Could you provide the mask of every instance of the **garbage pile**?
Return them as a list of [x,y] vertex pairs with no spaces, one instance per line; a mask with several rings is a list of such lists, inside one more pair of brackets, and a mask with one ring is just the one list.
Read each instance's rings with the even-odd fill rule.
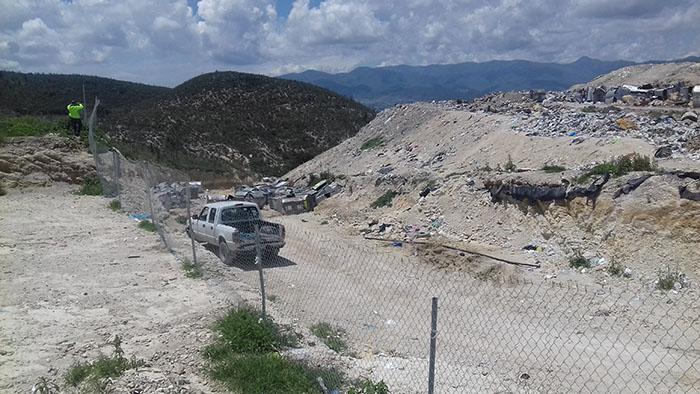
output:
[[323,179],[319,181],[311,186],[306,186],[296,187],[286,180],[265,177],[262,181],[252,186],[244,185],[235,188],[233,192],[227,196],[227,200],[254,202],[261,208],[268,206],[272,209],[286,215],[298,214],[312,211],[324,200],[342,191],[342,186],[333,179]]
[[664,148],[665,155],[660,157],[669,157],[675,154],[682,155],[695,159],[700,159],[700,153],[692,143],[700,134],[700,126],[697,115],[692,112],[671,114],[667,113],[650,113],[640,114],[632,112],[626,113],[615,107],[600,108],[590,106],[580,110],[560,108],[555,111],[551,111],[544,109],[521,117],[520,121],[516,122],[512,125],[513,130],[530,136],[561,137],[572,137],[572,143],[579,143],[588,137],[611,139],[621,137],[630,137],[643,139]]
[[[151,188],[151,193],[154,198],[164,209],[168,210],[176,208],[185,208],[187,205],[187,198],[188,182],[177,182],[170,184],[163,182]],[[201,190],[201,182],[189,182],[190,199],[197,199]]]
[[610,87],[601,86],[595,87],[589,87],[575,91],[580,97],[581,102],[613,104],[620,102],[630,105],[641,106],[661,106],[668,105],[681,106],[690,104],[695,107],[700,107],[700,86],[690,87],[681,82],[670,85],[659,85],[645,84],[640,86],[626,85]]

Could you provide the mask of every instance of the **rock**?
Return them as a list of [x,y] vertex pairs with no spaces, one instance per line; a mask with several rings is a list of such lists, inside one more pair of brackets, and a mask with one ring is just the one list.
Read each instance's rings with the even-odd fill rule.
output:
[[628,278],[632,277],[632,273],[633,274],[631,269],[627,267],[625,267],[623,271],[623,277]]
[[696,113],[689,111],[685,113],[684,113],[681,118],[681,121],[685,121],[688,120],[693,122],[697,122],[698,120],[698,116]]
[[655,151],[654,156],[656,158],[667,158],[672,156],[673,150],[672,146],[668,145],[666,145],[659,148]]

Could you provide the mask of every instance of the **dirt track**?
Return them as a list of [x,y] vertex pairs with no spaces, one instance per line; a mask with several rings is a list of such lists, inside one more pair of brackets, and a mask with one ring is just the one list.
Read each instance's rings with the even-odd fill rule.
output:
[[[699,342],[697,294],[692,289],[680,295],[653,294],[637,289],[632,293],[607,293],[595,287],[559,287],[540,282],[523,286],[507,285],[493,286],[470,278],[474,268],[451,266],[449,272],[418,261],[408,247],[397,248],[370,243],[347,235],[332,225],[321,225],[316,215],[276,218],[287,225],[288,243],[277,261],[265,263],[271,314],[281,323],[292,323],[305,337],[305,347],[289,352],[296,357],[322,360],[344,366],[352,377],[363,376],[386,380],[396,393],[425,392],[430,296],[440,296],[437,392],[558,391],[569,389],[598,392],[697,390],[700,383],[696,350]],[[257,302],[257,271],[249,264],[222,265],[211,251],[197,247],[205,272],[205,280],[186,279],[174,257],[162,249],[157,235],[143,232],[124,215],[108,211],[105,198],[74,196],[67,187],[52,187],[4,196],[0,210],[0,258],[3,272],[0,295],[0,391],[11,393],[28,390],[40,375],[59,381],[72,362],[94,359],[115,333],[123,336],[125,353],[145,360],[152,366],[138,375],[118,380],[112,387],[120,393],[130,385],[207,393],[216,389],[202,378],[199,350],[211,337],[207,325],[229,307],[242,301]],[[352,352],[339,357],[308,336],[308,326],[323,320],[345,328]],[[167,236],[183,251],[190,245],[178,226]],[[464,259],[464,265],[489,265],[493,262]],[[580,368],[583,359],[590,368]]]
[[[208,324],[222,311],[240,300],[233,292],[218,292],[204,281],[185,278],[177,261],[163,249],[157,236],[137,228],[135,222],[106,208],[109,200],[100,197],[74,196],[69,188],[59,186],[22,192],[14,191],[0,199],[0,263],[2,275],[0,283],[0,393],[28,392],[39,376],[55,380],[63,388],[62,376],[73,362],[93,360],[101,352],[110,353],[108,342],[116,334],[123,337],[125,354],[146,360],[152,366],[145,369],[151,381],[146,387],[186,387],[190,392],[209,391],[201,377],[199,348],[209,339]],[[116,383],[114,390],[127,389]]]

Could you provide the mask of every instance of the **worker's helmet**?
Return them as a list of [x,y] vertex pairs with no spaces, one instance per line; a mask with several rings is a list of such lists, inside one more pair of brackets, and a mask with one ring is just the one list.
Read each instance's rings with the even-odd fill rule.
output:
[[75,99],[71,101],[71,104],[77,104],[78,102],[78,100],[75,100]]

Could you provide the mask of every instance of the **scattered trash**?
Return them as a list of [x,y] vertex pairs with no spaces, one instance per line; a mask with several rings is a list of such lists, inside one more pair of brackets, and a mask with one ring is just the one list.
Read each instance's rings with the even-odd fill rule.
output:
[[147,220],[150,220],[151,218],[149,214],[141,213],[133,213],[135,214],[130,214],[127,216],[131,219],[139,222]]
[[402,247],[403,243],[402,245],[402,242],[400,242],[396,241],[398,242],[393,242],[392,245],[394,247]]
[[567,134],[567,135],[571,137],[573,137],[577,135],[577,132],[574,131]]
[[523,249],[524,250],[541,252],[545,249],[542,247],[537,245],[531,244],[524,246]]
[[632,277],[632,270],[630,268],[626,267],[623,272],[623,277],[628,278]]

